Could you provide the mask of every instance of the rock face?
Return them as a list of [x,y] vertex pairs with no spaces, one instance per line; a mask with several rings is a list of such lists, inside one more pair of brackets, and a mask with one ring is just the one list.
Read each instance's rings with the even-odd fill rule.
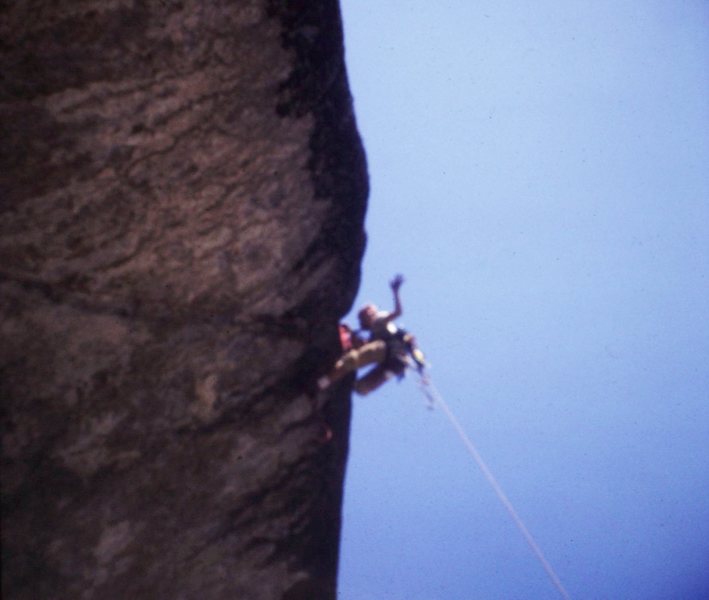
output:
[[[313,402],[308,391],[339,350],[335,322],[349,308],[358,285],[367,187],[365,160],[354,121],[344,65],[339,9],[335,0],[87,0],[80,3],[12,2],[0,19],[0,106],[2,174],[0,193],[0,393],[2,397],[2,586],[4,598],[322,599],[335,597],[342,489],[350,411],[348,382]],[[323,444],[324,422],[333,429],[333,441]]]

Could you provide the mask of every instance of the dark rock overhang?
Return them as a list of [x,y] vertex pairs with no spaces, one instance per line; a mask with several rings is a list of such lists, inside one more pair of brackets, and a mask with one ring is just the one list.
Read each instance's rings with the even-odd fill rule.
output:
[[[344,65],[339,7],[335,1],[290,2],[98,1],[79,3],[17,3],[3,10],[0,106],[3,169],[0,184],[0,390],[3,408],[2,533],[2,585],[6,598],[188,598],[301,599],[334,597],[350,408],[347,384],[316,400],[308,393],[337,352],[336,320],[350,307],[359,282],[367,183],[364,155],[356,129]],[[330,443],[322,442],[326,421],[335,433]]]

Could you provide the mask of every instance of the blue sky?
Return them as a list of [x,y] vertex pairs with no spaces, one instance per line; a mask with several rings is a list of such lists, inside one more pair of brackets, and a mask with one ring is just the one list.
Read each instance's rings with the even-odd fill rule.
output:
[[[367,152],[371,184],[367,226],[369,238],[358,305],[370,300],[391,308],[388,278],[403,272],[404,324],[416,333],[431,362],[433,378],[573,598],[665,600],[709,597],[709,211],[709,4],[703,1],[544,2],[390,1],[342,0],[346,53],[358,124]],[[346,486],[339,600],[546,599],[560,596],[442,414],[427,409],[412,378],[355,401]]]

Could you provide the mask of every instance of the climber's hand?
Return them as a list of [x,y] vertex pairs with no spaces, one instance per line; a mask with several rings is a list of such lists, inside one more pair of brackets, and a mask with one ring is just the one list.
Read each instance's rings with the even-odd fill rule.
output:
[[403,283],[404,281],[403,275],[397,274],[390,282],[390,286],[394,292],[397,292]]

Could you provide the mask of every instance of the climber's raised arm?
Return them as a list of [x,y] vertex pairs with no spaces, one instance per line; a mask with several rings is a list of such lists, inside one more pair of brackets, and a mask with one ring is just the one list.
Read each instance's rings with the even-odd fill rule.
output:
[[403,311],[399,290],[404,281],[403,275],[397,274],[390,282],[390,286],[392,290],[394,298],[394,308],[393,312],[389,313],[384,317],[387,322],[393,321],[402,315]]

